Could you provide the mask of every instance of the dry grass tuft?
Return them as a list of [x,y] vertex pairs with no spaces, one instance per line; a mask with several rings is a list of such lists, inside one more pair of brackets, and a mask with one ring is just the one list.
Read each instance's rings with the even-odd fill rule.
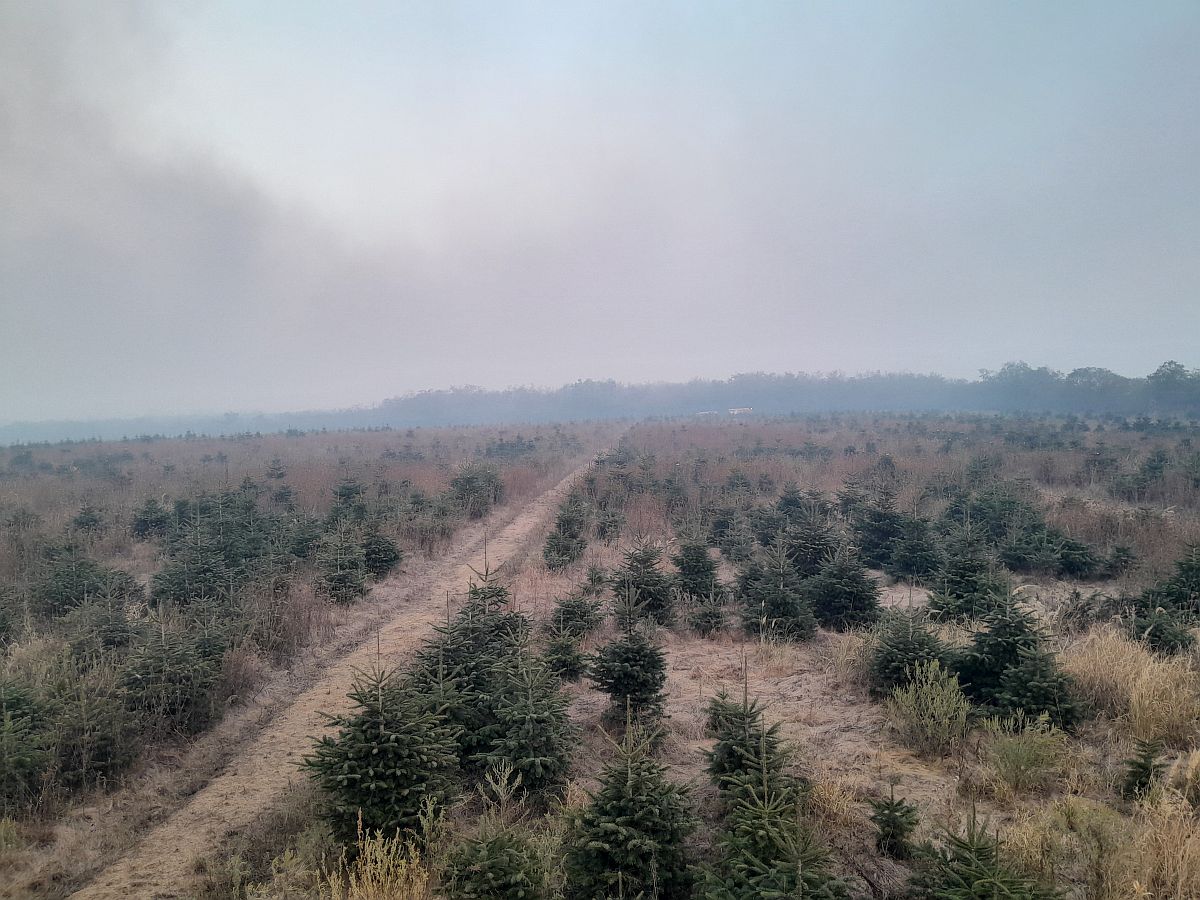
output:
[[352,862],[343,854],[336,871],[326,874],[321,889],[322,900],[425,900],[434,896],[431,886],[431,874],[415,844],[398,836],[386,837],[380,834],[366,835],[359,834]]
[[1133,844],[1132,860],[1127,896],[1150,898],[1154,900],[1192,900],[1200,896],[1200,824],[1186,800],[1174,791],[1164,790],[1151,797],[1139,812],[1141,828]]
[[824,633],[815,648],[815,653],[823,668],[832,674],[835,682],[842,685],[865,689],[869,683],[869,673],[871,654],[874,647],[874,632],[866,630]]
[[1130,735],[1143,740],[1157,740],[1173,747],[1191,747],[1195,743],[1200,725],[1200,680],[1192,662],[1187,657],[1159,657],[1141,643],[1130,639],[1111,627],[1105,626],[1091,631],[1080,641],[1061,652],[1063,668],[1074,677],[1081,696],[1096,710],[1122,722]]

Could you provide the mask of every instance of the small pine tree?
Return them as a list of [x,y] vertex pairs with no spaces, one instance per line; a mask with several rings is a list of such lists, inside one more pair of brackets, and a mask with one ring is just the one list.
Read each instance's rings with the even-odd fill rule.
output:
[[218,673],[218,660],[203,653],[189,636],[161,629],[132,654],[125,667],[121,680],[128,708],[162,722],[185,734],[196,734],[208,725],[214,712],[214,694]]
[[547,668],[556,677],[564,681],[577,683],[587,670],[586,660],[580,648],[579,638],[560,627],[552,626],[548,631],[543,656]]
[[892,690],[909,682],[916,665],[936,660],[946,665],[950,650],[934,633],[920,612],[894,611],[886,617],[871,654],[870,667],[870,681],[873,692],[883,695],[890,694]]
[[336,835],[352,841],[359,824],[368,831],[416,832],[425,809],[443,806],[452,792],[458,768],[457,749],[453,731],[441,716],[422,708],[412,693],[385,672],[377,672],[360,677],[349,695],[356,708],[350,715],[328,717],[331,724],[339,730],[336,736],[322,736],[303,763],[326,797],[328,816]]
[[367,571],[364,551],[361,545],[354,540],[350,529],[340,524],[336,531],[323,539],[318,554],[318,563],[320,571],[320,584],[325,593],[334,601],[340,603],[351,603],[367,593]]
[[901,522],[901,529],[884,569],[892,577],[918,583],[929,583],[942,565],[942,555],[936,543],[930,534],[927,520],[906,515]]
[[483,731],[486,748],[477,761],[477,766],[481,768],[509,765],[525,789],[534,794],[556,789],[565,782],[570,766],[571,752],[577,740],[577,730],[567,716],[568,699],[562,692],[559,682],[533,658],[519,656],[497,664],[489,699],[492,709],[492,721]]
[[662,549],[654,544],[642,541],[625,553],[625,565],[614,573],[612,583],[613,596],[619,600],[629,598],[642,609],[644,613],[660,624],[669,625],[674,620],[673,595],[674,587],[671,578],[661,570]]
[[1130,632],[1135,639],[1143,641],[1155,652],[1166,654],[1175,654],[1188,651],[1195,645],[1196,641],[1183,613],[1158,607],[1143,614],[1135,614],[1129,623]]
[[681,546],[678,553],[672,557],[672,561],[679,571],[678,582],[680,592],[686,597],[694,601],[713,596],[723,591],[723,587],[717,579],[716,565],[711,558],[705,545],[697,543],[688,543]]
[[787,757],[783,747],[779,722],[768,726],[763,722],[761,705],[744,695],[741,704],[723,704],[715,717],[719,722],[716,741],[712,750],[705,753],[708,763],[707,770],[712,780],[725,795],[734,800],[743,793],[746,784],[761,784],[768,779],[774,790],[791,794],[795,787],[794,781],[785,772]]
[[918,812],[917,807],[903,799],[896,799],[893,784],[888,799],[868,800],[873,811],[870,818],[876,828],[876,846],[880,853],[895,859],[909,859],[912,855],[911,836],[918,822]]
[[571,594],[558,600],[549,617],[548,624],[549,629],[560,631],[577,639],[582,639],[596,629],[604,619],[601,603],[583,594]]
[[963,538],[951,544],[939,571],[933,575],[931,585],[933,592],[930,602],[931,611],[940,616],[957,620],[981,618],[1002,604],[1002,598],[1007,596],[1008,586],[1003,578],[994,573],[991,562],[978,543],[970,538]]
[[382,578],[393,570],[402,560],[402,554],[397,544],[390,538],[383,534],[375,527],[367,531],[362,538],[361,545],[363,553],[363,564],[368,574],[375,579]]
[[541,900],[546,897],[545,876],[536,853],[523,833],[515,828],[498,824],[488,824],[480,835],[463,841],[449,852],[443,874],[443,889],[448,900]]
[[969,646],[960,653],[955,665],[964,690],[975,702],[989,704],[997,702],[1003,677],[1008,670],[1020,664],[1026,654],[1041,650],[1042,636],[1034,617],[1017,602],[1011,599],[985,617],[983,630],[975,633]]
[[801,641],[812,637],[816,629],[816,620],[802,580],[789,561],[785,546],[777,542],[765,555],[756,570],[742,579],[743,626],[749,634],[776,640]]
[[725,627],[725,608],[721,598],[715,595],[701,600],[688,615],[688,624],[699,634],[703,637],[708,637]]
[[639,897],[681,900],[691,897],[694,878],[684,841],[695,827],[695,818],[687,806],[685,790],[667,780],[664,767],[650,757],[650,740],[630,727],[614,761],[601,774],[599,791],[592,795],[590,804],[576,817],[565,843],[565,897],[576,900],[617,897]]
[[1009,714],[1023,712],[1029,719],[1044,715],[1057,727],[1069,731],[1080,719],[1080,708],[1075,696],[1074,681],[1059,668],[1053,655],[1037,649],[1023,651],[1020,660],[1003,672],[994,700],[1000,710]]
[[805,582],[805,592],[809,599],[818,622],[825,627],[841,630],[875,623],[880,613],[878,599],[879,587],[863,566],[847,554],[843,553],[825,563],[819,573]]
[[746,898],[778,898],[801,897],[817,900],[842,900],[850,895],[844,883],[829,874],[827,854],[802,821],[798,798],[791,792],[780,792],[769,782],[747,785],[726,818],[724,831],[718,840],[721,857],[715,868],[706,874],[700,893],[703,900],[742,900]]
[[1135,744],[1135,755],[1125,762],[1125,773],[1121,788],[1122,797],[1128,800],[1135,800],[1146,794],[1155,782],[1160,778],[1166,767],[1160,758],[1162,744],[1157,741],[1138,740]]
[[36,729],[35,720],[41,719],[44,713],[30,691],[12,682],[0,681],[0,811],[7,813],[10,808],[20,809],[39,793],[43,774],[52,760],[47,745],[47,736]]
[[920,867],[909,884],[908,896],[933,900],[993,900],[1000,897],[1016,900],[1058,900],[1059,895],[1055,890],[1041,887],[1037,882],[1018,873],[1001,858],[998,840],[972,816],[963,835],[945,832],[942,848],[924,855],[920,862]]
[[639,629],[631,627],[624,636],[604,646],[596,656],[591,666],[590,676],[597,686],[611,697],[609,716],[618,720],[625,718],[627,710],[638,722],[661,715],[665,706],[666,659],[661,647],[656,645]]

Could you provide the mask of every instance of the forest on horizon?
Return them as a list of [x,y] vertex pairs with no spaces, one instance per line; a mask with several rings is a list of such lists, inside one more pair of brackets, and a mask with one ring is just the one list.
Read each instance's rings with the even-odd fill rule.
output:
[[765,415],[811,414],[829,412],[1019,412],[1140,417],[1200,419],[1200,371],[1171,360],[1144,377],[1127,377],[1099,367],[1078,368],[1068,372],[1011,361],[995,371],[983,370],[978,379],[956,379],[934,374],[872,373],[855,375],[743,373],[724,379],[699,379],[676,383],[627,384],[612,380],[583,380],[554,389],[519,387],[502,390],[462,387],[424,391],[391,398],[371,407],[279,413],[236,413],[43,422],[14,422],[0,425],[0,444],[194,434],[214,435],[263,432],[535,423],[684,416],[746,407]]

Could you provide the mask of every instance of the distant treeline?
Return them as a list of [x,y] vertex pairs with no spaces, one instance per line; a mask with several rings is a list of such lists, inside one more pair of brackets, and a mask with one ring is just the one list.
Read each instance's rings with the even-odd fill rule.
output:
[[800,374],[739,374],[725,380],[694,380],[686,383],[624,384],[614,381],[581,381],[556,389],[516,388],[500,391],[469,387],[422,392],[390,399],[370,408],[286,413],[21,423],[0,426],[0,444],[193,433],[213,435],[298,430],[497,424],[679,416],[752,408],[755,414],[778,415],[847,411],[1044,412],[1066,414],[1200,418],[1200,371],[1170,360],[1146,377],[1126,377],[1101,368],[1080,368],[1067,373],[1010,362],[997,371],[984,371],[977,380],[953,379],[937,375],[874,373],[851,376]]

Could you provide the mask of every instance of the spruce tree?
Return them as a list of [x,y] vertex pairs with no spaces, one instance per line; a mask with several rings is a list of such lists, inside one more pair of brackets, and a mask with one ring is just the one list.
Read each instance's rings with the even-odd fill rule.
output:
[[380,579],[392,571],[402,561],[402,555],[397,543],[385,535],[377,528],[369,528],[361,540],[361,546],[363,553],[363,564],[366,571],[373,578]]
[[860,505],[852,515],[851,526],[859,556],[865,565],[871,568],[882,568],[890,563],[893,549],[904,533],[905,517],[896,510],[893,494],[888,490],[879,490],[873,503]]
[[488,823],[481,834],[463,841],[449,852],[443,874],[443,889],[447,900],[543,900],[547,895],[545,887],[546,878],[537,855],[524,833],[516,828],[498,823]]
[[1080,707],[1074,695],[1075,689],[1073,680],[1059,668],[1053,655],[1040,649],[1023,650],[1019,661],[1003,672],[995,698],[995,703],[1001,711],[1010,714],[1023,711],[1030,719],[1045,714],[1053,724],[1062,730],[1071,730],[1080,718]]
[[907,896],[924,900],[995,900],[1000,897],[1015,900],[1059,900],[1058,891],[1040,886],[1036,881],[1019,873],[1001,858],[999,842],[972,816],[963,835],[947,832],[943,836],[943,847],[923,855],[919,868],[910,882]]
[[627,710],[638,722],[661,715],[665,706],[666,660],[663,650],[651,641],[641,629],[631,625],[623,636],[601,648],[591,666],[590,676],[595,685],[610,696],[610,718],[620,720],[625,718]]
[[442,717],[423,708],[410,690],[382,671],[359,677],[349,695],[356,708],[348,715],[327,717],[338,730],[337,736],[323,735],[303,763],[325,796],[328,817],[336,834],[345,840],[354,839],[360,819],[364,831],[416,832],[426,805],[441,807],[448,801],[456,781],[458,762],[453,732]]
[[547,631],[543,657],[548,670],[556,677],[564,681],[578,682],[588,669],[586,659],[580,647],[580,639],[563,628],[552,624]]
[[783,747],[779,723],[764,724],[761,706],[744,694],[740,704],[716,701],[717,705],[710,709],[710,719],[715,719],[717,739],[712,750],[706,752],[709,776],[720,790],[732,801],[742,794],[747,784],[761,784],[765,780],[770,782],[774,790],[791,795],[797,785],[785,772],[787,757]]
[[805,581],[805,593],[810,601],[817,620],[822,626],[839,630],[873,624],[880,615],[878,599],[879,587],[863,566],[846,552],[824,563],[818,574]]
[[812,637],[816,628],[816,620],[802,581],[789,561],[785,547],[777,542],[765,555],[756,572],[743,580],[742,610],[743,624],[748,633],[771,639],[790,641],[801,641]]
[[868,800],[873,811],[870,818],[876,829],[876,846],[880,853],[895,859],[909,859],[912,855],[911,836],[918,822],[918,812],[917,807],[903,799],[896,799],[893,784],[888,799]]
[[564,785],[570,766],[571,752],[577,741],[577,730],[567,715],[569,700],[562,692],[559,682],[537,660],[525,654],[497,664],[489,699],[492,709],[491,722],[482,730],[485,747],[477,762],[479,769],[508,764],[519,777],[523,788],[533,794],[556,789]]
[[1005,673],[1020,664],[1026,655],[1041,650],[1043,637],[1037,623],[1032,614],[1011,598],[1006,603],[984,617],[984,628],[974,634],[970,645],[960,652],[955,664],[964,692],[977,703],[994,704],[998,701]]
[[1121,795],[1128,800],[1135,800],[1146,794],[1166,769],[1166,765],[1161,760],[1162,744],[1157,741],[1136,740],[1135,745],[1135,755],[1125,762],[1125,772],[1121,787]]
[[870,679],[872,691],[883,696],[910,681],[912,672],[918,664],[936,660],[945,665],[949,657],[949,649],[934,633],[921,612],[892,611],[886,617],[877,637],[870,659]]
[[837,553],[840,545],[840,539],[825,519],[815,517],[791,523],[775,536],[775,542],[784,544],[789,561],[798,576],[805,578],[815,575],[828,560]]
[[595,900],[618,897],[677,900],[691,897],[694,877],[684,842],[697,823],[686,802],[686,792],[665,778],[665,767],[651,759],[650,739],[629,728],[613,762],[601,773],[600,786],[587,807],[576,817],[565,843],[566,897],[572,900]]
[[904,516],[900,531],[884,570],[894,578],[925,584],[932,580],[942,564],[942,555],[929,530],[928,521],[914,516]]
[[318,562],[320,573],[320,584],[324,592],[337,603],[350,603],[364,596],[367,591],[367,577],[366,556],[362,547],[354,538],[351,529],[343,524],[338,524],[335,531],[322,540],[318,553]]
[[686,597],[694,601],[718,594],[723,591],[723,587],[717,580],[716,566],[709,555],[707,545],[696,543],[686,543],[680,547],[679,553],[672,557],[672,561],[679,571],[678,582],[680,592]]
[[798,798],[791,792],[780,792],[768,781],[748,784],[725,819],[724,831],[717,842],[721,857],[715,868],[706,874],[700,893],[703,900],[743,900],[747,898],[778,898],[801,897],[817,900],[844,900],[849,894],[845,884],[829,873],[827,854],[802,821]]
[[674,620],[673,597],[673,585],[671,577],[661,570],[662,548],[643,540],[624,554],[625,565],[614,573],[612,583],[613,596],[619,600],[629,598],[658,623],[666,626]]

